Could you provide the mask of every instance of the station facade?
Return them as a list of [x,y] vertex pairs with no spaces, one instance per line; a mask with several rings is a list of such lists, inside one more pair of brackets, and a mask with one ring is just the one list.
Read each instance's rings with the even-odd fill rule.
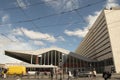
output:
[[95,22],[92,26],[87,34],[82,41],[78,47],[75,52],[71,52],[67,50],[59,48],[53,47],[55,48],[48,48],[32,51],[5,51],[5,55],[7,55],[23,61],[31,64],[48,65],[52,65],[60,67],[65,71],[69,69],[78,69],[81,71],[83,71],[87,69],[92,70],[93,68],[97,69],[95,70],[100,73],[104,71],[104,70],[113,71],[117,73],[119,73],[120,71],[120,18],[119,13],[120,15],[120,9],[118,8],[113,8],[109,9],[104,9],[100,14]]
[[50,47],[52,48],[47,48],[34,51],[5,51],[6,56],[7,55],[15,58],[21,60],[30,64],[39,65],[44,65],[48,66],[49,65],[58,66],[58,67],[63,69],[63,71],[67,72],[68,70],[72,70],[71,71],[75,69],[78,69],[80,71],[91,70],[89,69],[93,67],[89,65],[92,65],[93,62],[97,62],[95,60],[89,59],[84,57],[77,54],[64,49],[55,47]]

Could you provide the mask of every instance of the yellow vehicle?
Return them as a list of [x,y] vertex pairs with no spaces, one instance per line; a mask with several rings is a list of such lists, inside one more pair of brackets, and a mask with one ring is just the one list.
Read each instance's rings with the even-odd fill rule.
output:
[[26,75],[26,67],[24,66],[9,66],[8,69],[7,74],[12,75]]

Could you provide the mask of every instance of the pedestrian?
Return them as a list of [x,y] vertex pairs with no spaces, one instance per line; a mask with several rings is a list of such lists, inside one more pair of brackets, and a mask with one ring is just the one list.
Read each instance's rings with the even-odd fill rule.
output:
[[108,78],[111,79],[112,74],[109,72],[108,73]]
[[0,77],[2,77],[2,68],[0,68]]
[[68,80],[71,80],[72,76],[72,74],[70,70],[68,72]]
[[6,69],[8,68],[4,68],[3,73],[3,78],[7,78],[7,74],[6,76],[8,70]]
[[18,75],[16,79],[17,80],[21,80],[21,79]]
[[103,76],[104,80],[107,80],[109,78],[108,74],[109,73],[105,71],[104,73],[103,71]]
[[51,80],[53,80],[53,77],[54,73],[53,69],[50,70]]
[[94,67],[93,72],[93,77],[96,77],[97,73]]
[[36,78],[38,78],[39,80],[40,73],[39,69],[37,72],[36,70]]
[[77,79],[78,77],[78,70],[74,69],[73,74],[74,78]]

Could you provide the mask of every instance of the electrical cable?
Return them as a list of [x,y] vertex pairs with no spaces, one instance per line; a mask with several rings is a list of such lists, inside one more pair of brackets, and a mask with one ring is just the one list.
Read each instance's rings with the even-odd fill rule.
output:
[[[79,14],[78,10],[75,11],[75,12],[83,21],[83,23],[87,23],[86,22],[83,17],[83,16]],[[71,1],[73,5],[72,6],[76,4],[71,0],[69,1]]]
[[[44,2],[40,2],[36,3],[23,6],[23,7],[27,7],[36,6],[42,4],[44,4],[55,1],[57,0],[52,0],[50,1],[45,2],[47,3]],[[3,10],[10,10],[19,9],[19,6],[15,7],[7,8],[0,9]]]
[[[106,1],[107,0],[103,0],[101,1],[89,4],[85,6],[79,7],[79,8],[68,11],[57,13],[52,14],[40,17],[34,19],[30,19],[16,22],[11,23],[13,24],[19,23],[30,22],[42,19],[53,16],[64,14],[70,12],[79,10],[90,6],[98,4],[98,3]],[[14,42],[14,41],[10,39],[10,38],[5,35],[1,33],[0,34],[4,36],[13,42]],[[10,23],[7,23],[1,24],[0,22],[0,25],[12,24]],[[33,5],[32,3],[31,7]],[[29,6],[30,6],[30,5],[29,4]],[[19,7],[20,7],[20,6],[19,5]],[[18,8],[18,7],[17,6],[17,8]],[[9,7],[9,9],[10,9],[10,8]],[[25,15],[26,15],[26,14],[25,13]]]
[[13,24],[22,23],[27,22],[36,21],[42,19],[43,19],[54,16],[59,15],[60,15],[71,12],[78,10],[83,9],[87,7],[91,7],[90,6],[98,4],[107,0],[103,0],[101,1],[95,2],[87,5],[85,6],[84,6],[71,10],[58,13],[51,14],[44,16],[32,19],[24,20],[10,23],[6,23],[2,24],[0,22],[0,25]]
[[16,42],[14,41],[4,34],[2,33],[0,33],[0,34],[8,39],[12,42]]
[[[29,18],[28,16],[25,12],[20,6],[17,0],[17,3],[19,7],[19,8],[26,18],[26,19],[30,19]],[[37,28],[37,25],[33,23],[35,22],[31,21],[32,25],[37,29],[35,30],[39,30]]]

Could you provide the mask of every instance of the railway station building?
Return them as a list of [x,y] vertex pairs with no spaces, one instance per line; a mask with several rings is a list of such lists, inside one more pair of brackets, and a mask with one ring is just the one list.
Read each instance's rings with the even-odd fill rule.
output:
[[5,51],[5,55],[11,56],[12,57],[23,61],[31,64],[48,65],[52,65],[60,67],[62,67],[64,70],[65,71],[69,69],[78,69],[82,71],[86,69],[90,69],[95,68],[97,72],[101,73],[102,72],[105,70],[114,71],[112,72],[120,73],[120,15],[120,8],[114,7],[111,8],[102,10],[102,11],[92,26],[89,30],[89,31],[80,43],[76,49],[75,52],[71,52],[67,50],[55,47],[48,48],[32,51]]

